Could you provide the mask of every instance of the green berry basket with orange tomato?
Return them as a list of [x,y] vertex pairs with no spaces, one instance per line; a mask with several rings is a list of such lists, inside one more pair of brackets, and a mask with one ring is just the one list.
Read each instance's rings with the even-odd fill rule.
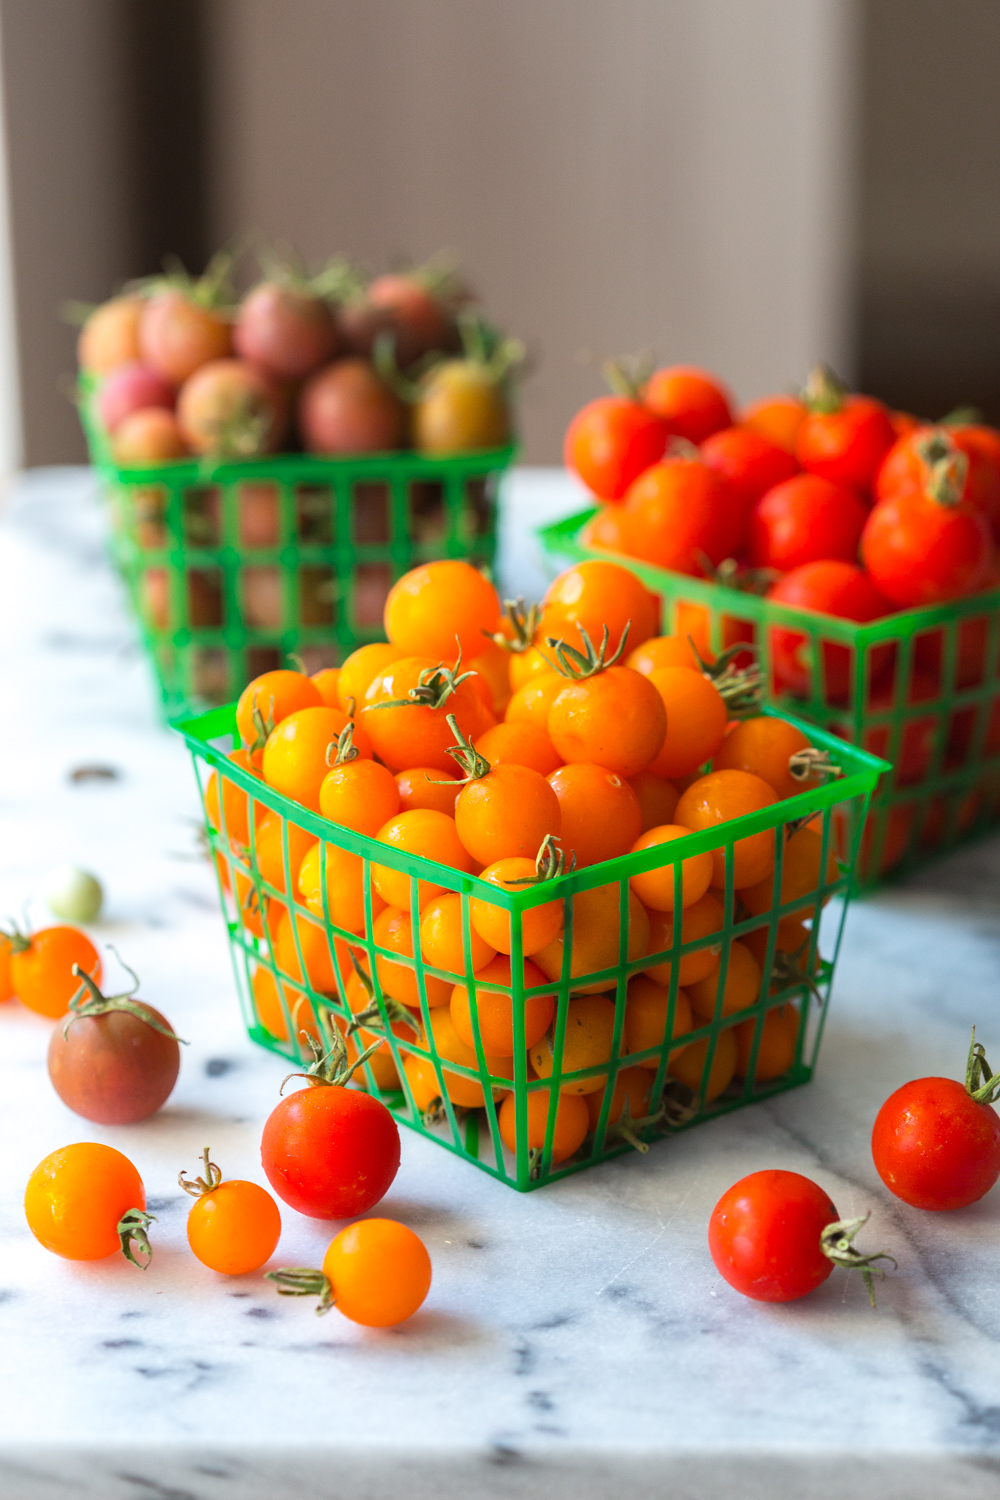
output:
[[[347,1044],[356,1084],[377,1094],[401,1122],[522,1192],[808,1081],[816,1063],[866,809],[886,763],[816,727],[758,707],[750,674],[722,663],[713,676],[687,666],[648,675],[622,663],[632,625],[651,598],[626,569],[610,569],[587,606],[605,622],[596,646],[579,612],[580,592],[568,578],[554,671],[526,679],[495,716],[477,672],[461,666],[484,631],[509,642],[512,666],[530,655],[526,612],[510,605],[507,631],[499,630],[499,602],[483,575],[457,561],[416,569],[394,586],[384,615],[389,644],[362,646],[341,668],[335,705],[305,673],[274,671],[248,686],[238,703],[177,723],[193,755],[245,1022],[252,1039],[299,1065]],[[648,608],[638,648],[655,630]],[[550,590],[544,618],[558,618]]]
[[[631,569],[662,601],[662,631],[690,638],[707,661],[742,644],[761,672],[766,699],[891,762],[875,793],[858,857],[858,884],[872,887],[891,872],[904,873],[959,842],[995,828],[1000,806],[1000,594],[993,528],[1000,526],[1000,434],[959,412],[941,424],[922,424],[869,398],[849,395],[818,371],[801,397],[769,397],[737,417],[726,404],[703,421],[706,382],[725,403],[719,383],[701,374],[689,438],[670,436],[684,425],[684,390],[654,412],[641,394],[595,401],[581,411],[567,434],[567,460],[605,503],[541,528],[541,544],[554,561],[613,560]],[[628,404],[626,436],[613,425],[624,419],[614,400]],[[650,434],[657,412],[669,430]]]
[[93,463],[109,501],[113,556],[127,586],[160,687],[167,716],[234,698],[250,680],[296,654],[313,670],[336,664],[361,643],[380,639],[383,606],[392,582],[420,561],[462,557],[487,568],[495,558],[497,482],[514,455],[508,377],[523,351],[462,308],[437,271],[376,278],[368,284],[340,262],[310,280],[286,267],[274,269],[237,305],[219,257],[197,281],[180,273],[143,284],[95,309],[81,331],[79,409]]

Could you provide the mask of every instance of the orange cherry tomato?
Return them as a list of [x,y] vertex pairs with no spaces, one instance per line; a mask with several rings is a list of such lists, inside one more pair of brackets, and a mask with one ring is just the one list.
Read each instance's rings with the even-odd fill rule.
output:
[[[305,983],[314,991],[335,998],[340,993],[334,958],[339,965],[341,979],[351,971],[349,951],[344,941],[328,935],[324,927],[306,917],[296,915],[294,930],[291,915],[285,911],[278,924],[274,939],[274,955],[276,963],[282,973],[300,984]],[[299,992],[286,989],[286,995],[291,1009]],[[300,965],[299,948],[303,956]]]
[[[515,1047],[512,996],[491,986],[503,986],[508,992],[512,982],[510,957],[498,955],[474,974],[476,1010],[484,1052],[505,1057],[513,1054]],[[529,1048],[538,1042],[548,1028],[555,1011],[555,996],[550,994],[528,996],[523,1002],[524,1046]],[[470,991],[466,983],[460,983],[453,989],[450,1000],[450,1014],[457,1034],[467,1046],[474,1047]],[[545,975],[529,960],[523,964],[523,986],[532,988],[546,984]]]
[[560,767],[549,776],[549,783],[559,801],[562,820],[561,844],[567,855],[575,854],[578,867],[584,867],[626,854],[641,831],[642,816],[637,797],[628,781],[601,765],[580,762]]
[[[628,985],[624,1026],[624,1046],[628,1053],[642,1052],[652,1048],[662,1049],[667,1037],[667,1024],[669,1008],[669,989],[643,974],[633,976]],[[685,1036],[692,1030],[693,1025],[690,1001],[684,989],[678,988],[670,1036],[671,1040]],[[660,1063],[660,1054],[639,1060],[637,1066],[645,1070],[657,1071]],[[671,1058],[675,1057],[680,1049],[671,1049]]]
[[374,760],[358,758],[332,767],[322,781],[319,792],[319,809],[323,816],[361,834],[374,838],[380,827],[400,810],[399,788],[390,770]]
[[423,1303],[430,1288],[432,1275],[431,1262],[423,1243],[413,1231],[395,1221],[370,1217],[349,1225],[334,1238],[324,1257],[322,1269],[329,1281],[337,1308],[344,1316],[361,1325],[371,1327],[395,1326],[413,1315]]
[[533,677],[539,674],[556,670],[552,650],[535,645],[520,653],[512,652],[509,658],[509,680],[511,692],[515,692]]
[[433,1063],[428,1059],[415,1054],[408,1054],[404,1061],[404,1070],[417,1113],[422,1116],[441,1107],[441,1089]]
[[[277,791],[318,812],[320,787],[329,769],[328,757],[349,720],[343,710],[322,706],[297,710],[284,718],[270,735],[264,748],[261,764],[262,775],[266,783]],[[364,729],[354,726],[354,746],[362,757],[371,757],[371,744]]]
[[[555,940],[562,928],[564,917],[563,900],[557,899],[527,909],[521,913],[522,952],[528,957]],[[469,897],[470,924],[483,940],[500,953],[509,954],[512,946],[510,913],[482,897]],[[500,860],[484,869],[479,878],[483,881],[511,891],[522,891],[531,887],[537,876],[535,861],[519,857]]]
[[[740,770],[721,770],[701,777],[681,795],[675,815],[679,824],[695,830],[724,827],[731,820],[773,805],[778,800],[772,788],[759,777]],[[734,888],[740,890],[761,880],[773,869],[775,856],[774,830],[765,830],[734,841],[732,852]],[[726,851],[721,847],[713,851],[713,886],[725,886]]]
[[[556,1165],[572,1157],[583,1143],[591,1125],[586,1099],[599,1096],[584,1096],[559,1092],[554,1097],[555,1101],[550,1160]],[[550,1116],[553,1112],[553,1096],[547,1089],[528,1093],[524,1106],[526,1114],[526,1143],[529,1150],[541,1150],[545,1144]],[[498,1124],[502,1140],[512,1153],[516,1153],[517,1101],[512,1093],[503,1102],[498,1113]]]
[[367,692],[373,681],[395,662],[406,654],[397,647],[387,643],[377,642],[360,646],[346,658],[341,667],[338,685],[338,705],[349,713],[353,701],[355,713],[361,710]]
[[673,782],[647,769],[630,778],[628,783],[634,793],[639,804],[641,820],[641,832],[645,833],[652,828],[672,823],[680,793]]
[[479,680],[488,688],[487,705],[498,718],[502,716],[511,695],[512,689],[509,666],[509,652],[494,641],[490,642],[464,665],[466,669],[476,673]]
[[[614,883],[578,893],[573,902],[573,935],[570,962],[570,973],[573,992],[584,994],[607,990],[609,981],[605,978],[585,982],[588,976],[618,966],[620,950],[620,894],[618,885]],[[631,890],[629,896],[626,956],[630,962],[649,952],[649,919],[645,909]],[[553,983],[562,977],[565,936],[561,933],[550,944],[532,954],[533,960]]]
[[529,768],[546,777],[562,763],[543,726],[533,723],[503,722],[488,730],[475,741],[475,749],[493,768],[506,764],[515,764]]
[[463,927],[462,897],[458,893],[446,892],[435,897],[422,908],[420,920],[421,951],[426,962],[436,968],[457,974],[465,973],[468,963],[476,973],[489,964],[496,955],[496,950],[479,933],[470,920],[467,951]]
[[759,399],[743,409],[740,418],[740,424],[757,432],[794,456],[796,452],[798,432],[806,415],[806,407],[796,397],[788,395],[778,395]]
[[[679,983],[685,987],[705,977],[716,969],[721,951],[721,931],[724,921],[724,907],[716,894],[709,889],[698,901],[683,909],[681,921],[681,943],[686,944],[716,937],[715,941],[681,956],[679,966]],[[674,937],[674,912],[650,910],[649,954],[664,952],[672,947]],[[673,963],[667,959],[646,967],[642,972],[661,985],[669,985]]]
[[[616,1008],[605,994],[584,994],[568,1002],[560,1072],[565,1075],[607,1063],[611,1057]],[[544,1035],[529,1051],[530,1060],[539,1078],[550,1079],[555,1071],[555,1061],[549,1036]],[[565,1080],[560,1086],[560,1093],[581,1095],[604,1089],[606,1073]]]
[[[646,676],[659,669],[684,667],[700,673],[702,668],[687,637],[678,634],[651,638],[632,651],[626,659],[626,665]],[[714,657],[703,655],[703,659],[710,665]]]
[[417,767],[400,772],[395,776],[400,802],[400,811],[423,809],[438,811],[452,817],[460,785],[454,773],[426,767]]
[[[233,781],[224,776],[221,777],[221,808],[220,803],[220,772],[212,773],[206,787],[204,802],[206,818],[210,826],[233,842],[246,846],[250,843],[249,826],[249,800],[247,794]],[[248,751],[241,749],[228,753],[228,760],[257,777],[260,772],[251,764]]]
[[454,658],[457,648],[466,659],[479,655],[483,648],[483,637],[497,631],[500,615],[500,604],[494,587],[481,572],[470,564],[459,560],[445,560],[425,564],[410,571],[394,584],[386,600],[384,619],[386,633],[391,643],[410,655],[424,654],[440,658]]
[[484,775],[468,782],[461,790],[456,801],[454,826],[461,843],[477,863],[485,866],[505,858],[535,856],[547,836],[559,836],[561,825],[560,805],[556,793],[541,773],[521,765],[506,763],[492,768]]
[[[460,840],[455,821],[441,812],[419,809],[398,814],[383,825],[376,835],[377,841],[399,851],[422,857],[468,873],[472,867],[468,852]],[[411,876],[403,871],[382,864],[371,864],[372,883],[388,905],[409,911],[411,903]],[[417,898],[420,908],[445,888],[428,880],[418,882]]]
[[[627,1106],[627,1122],[641,1121],[652,1113],[650,1095],[654,1080],[648,1068],[633,1067],[620,1070],[616,1076],[606,1122],[606,1129],[610,1131],[625,1115]],[[609,1085],[605,1084],[602,1090],[592,1092],[584,1096],[591,1130],[596,1132]]]
[[[428,1011],[434,1049],[442,1063],[451,1062],[474,1070],[476,1077],[472,1078],[445,1068],[443,1072],[444,1085],[449,1098],[453,1103],[465,1108],[482,1107],[485,1102],[484,1090],[479,1078],[479,1065],[475,1050],[463,1041],[455,1027],[449,1007],[441,1006]],[[485,1065],[490,1076],[511,1079],[513,1071],[513,1057],[489,1054],[484,1051]]]
[[[822,834],[808,825],[797,830],[785,843],[779,903],[783,905],[806,896],[815,891],[820,883],[822,868]],[[775,902],[774,879],[769,873],[757,883],[740,889],[740,900],[752,915],[761,915],[770,910]],[[838,879],[839,869],[831,838],[827,853],[824,883],[829,884]],[[816,909],[813,903],[797,909],[791,918],[785,917],[783,921],[802,921],[812,919]]]
[[[301,709],[322,706],[323,699],[315,683],[301,672],[281,669],[265,673],[255,679],[245,688],[238,701],[236,715],[237,728],[245,746],[253,746],[260,737],[258,727],[254,722],[255,711],[259,714],[264,730],[264,739],[289,715]],[[254,765],[260,766],[262,747],[252,754]]]
[[708,1037],[690,1044],[672,1057],[669,1070],[671,1076],[679,1080],[697,1097],[704,1086],[704,1104],[710,1103],[722,1094],[734,1077],[737,1063],[737,1045],[733,1028],[727,1028],[717,1037],[711,1067],[706,1070],[710,1041]]
[[658,668],[646,679],[655,688],[663,703],[666,717],[666,732],[660,751],[648,766],[651,771],[668,778],[687,776],[713,758],[723,741],[728,720],[726,705],[714,684],[700,672],[682,668]]
[[139,1173],[129,1159],[110,1146],[82,1141],[51,1152],[38,1164],[28,1180],[24,1203],[28,1225],[37,1240],[48,1250],[66,1259],[86,1261],[106,1258],[123,1248],[119,1223],[129,1211],[145,1211],[145,1192]]
[[256,824],[254,843],[257,864],[262,880],[282,893],[287,891],[285,875],[284,850],[286,841],[292,888],[296,888],[299,872],[305,855],[317,842],[312,834],[276,813],[268,811]]
[[[674,911],[676,902],[677,892],[675,878],[676,860],[630,877],[630,886],[645,907],[663,911]],[[713,874],[713,858],[709,852],[689,856],[680,862],[680,906],[687,907],[698,901],[708,890]],[[632,846],[632,853],[639,853],[651,848],[657,848],[688,836],[691,830],[680,825],[664,825],[641,835]]]
[[310,679],[316,687],[324,705],[332,707],[340,707],[339,690],[339,683],[341,672],[339,667],[332,667],[323,669],[312,674]]
[[[722,994],[721,1015],[725,1016],[753,1005],[759,997],[762,978],[760,967],[750,950],[738,940],[733,940],[730,945],[729,960]],[[711,1020],[715,1015],[721,969],[718,964],[712,973],[688,986],[688,993],[693,1012],[705,1020]]]
[[283,984],[282,989],[288,1013],[287,1019],[278,986],[270,970],[259,965],[254,972],[251,983],[257,1020],[264,1030],[279,1041],[299,1040],[303,1032],[321,1042],[321,1033],[308,997],[289,986]]
[[717,431],[731,426],[733,422],[730,396],[721,382],[707,372],[697,367],[677,365],[659,369],[651,375],[642,392],[642,399],[645,406],[665,422],[671,434],[682,437],[695,444],[700,443]]
[[550,740],[565,762],[593,762],[627,779],[656,761],[668,731],[667,716],[660,693],[651,680],[629,668],[613,666],[583,680],[567,681],[550,708],[547,724]]
[[589,559],[558,575],[545,595],[539,645],[548,637],[561,638],[577,650],[585,648],[581,630],[585,631],[595,647],[600,647],[604,626],[609,630],[608,656],[616,651],[628,625],[627,645],[633,650],[657,631],[659,616],[659,601],[631,571],[616,563]]
[[566,685],[566,680],[559,672],[549,671],[535,674],[513,693],[505,711],[505,722],[509,724],[532,725],[543,731],[548,739],[548,720],[551,706]]
[[206,1150],[206,1176],[189,1185],[182,1175],[181,1186],[198,1194],[186,1221],[188,1243],[196,1258],[209,1268],[225,1275],[243,1275],[259,1269],[273,1254],[277,1246],[281,1229],[280,1213],[271,1195],[256,1183],[238,1179],[222,1181],[218,1168],[208,1162]]
[[[336,926],[358,934],[365,933],[365,889],[363,858],[329,843],[325,845],[326,893],[329,920]],[[300,897],[321,920],[325,920],[321,868],[322,851],[319,841],[315,841],[304,856],[298,872],[297,887]],[[384,910],[385,904],[372,881],[371,906],[373,920]]]
[[[410,959],[414,958],[413,927],[410,912],[390,906],[383,910],[373,924],[372,938],[377,947]],[[421,1009],[419,981],[415,969],[378,954],[375,961],[379,982],[384,993],[417,1011]],[[448,981],[424,973],[424,986],[428,1008],[447,1006],[453,985]]]
[[[778,923],[775,941],[775,953],[781,952],[795,954],[804,953],[810,941],[811,931],[803,921],[787,917]],[[769,933],[769,928],[764,926],[743,935],[740,941],[753,953],[763,973],[766,961]],[[772,979],[771,989],[776,988],[778,982]],[[818,966],[819,953],[814,968]],[[798,965],[804,969],[804,964]]]
[[813,784],[809,779],[796,779],[788,769],[791,756],[809,748],[810,743],[806,736],[794,726],[780,719],[761,716],[744,720],[733,725],[715,754],[713,769],[717,770],[730,769],[748,772],[758,777],[771,786],[779,800],[795,795]]
[[[771,1081],[787,1073],[795,1061],[799,1029],[799,1010],[793,1005],[776,1006],[765,1013],[753,1077],[759,1083]],[[733,1027],[736,1036],[737,1052],[736,1077],[745,1078],[750,1074],[752,1048],[758,1022],[752,1018]]]
[[[452,773],[455,765],[448,752],[456,740],[447,718],[453,714],[464,736],[475,739],[483,723],[484,705],[469,678],[447,693],[440,660],[427,655],[401,657],[373,679],[365,695],[365,706],[360,714],[377,757],[395,773],[418,767]],[[435,695],[434,683],[442,684],[433,702],[424,701],[428,693]]]
[[81,988],[80,981],[71,971],[75,963],[100,985],[102,974],[102,965],[96,949],[87,936],[74,927],[59,925],[36,931],[29,937],[15,931],[6,935],[9,946],[9,976],[13,992],[27,1008],[55,1020],[67,1014],[71,1000]]

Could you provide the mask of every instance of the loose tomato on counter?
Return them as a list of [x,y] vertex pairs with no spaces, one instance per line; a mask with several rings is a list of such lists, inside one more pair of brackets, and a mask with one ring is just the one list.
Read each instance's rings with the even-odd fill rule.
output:
[[13,993],[27,1008],[53,1020],[65,1016],[75,995],[81,990],[81,981],[73,971],[76,964],[97,983],[101,981],[102,965],[96,949],[88,937],[77,928],[61,925],[37,930],[29,936],[15,927],[0,930],[9,965],[9,983]]
[[145,1212],[146,1200],[142,1180],[132,1162],[120,1152],[104,1144],[82,1142],[53,1151],[33,1170],[26,1188],[24,1204],[28,1225],[36,1239],[49,1251],[69,1260],[101,1260],[119,1251],[134,1265],[145,1270],[152,1256],[147,1230],[154,1217]]
[[238,1179],[223,1180],[221,1171],[210,1159],[207,1146],[202,1154],[204,1175],[191,1181],[182,1171],[177,1180],[185,1192],[196,1199],[188,1214],[187,1236],[192,1252],[206,1267],[227,1275],[242,1275],[257,1270],[270,1259],[276,1249],[281,1229],[280,1214],[271,1196],[256,1183]]
[[409,1228],[393,1220],[373,1218],[350,1225],[337,1235],[326,1251],[321,1270],[298,1268],[266,1273],[282,1296],[319,1296],[317,1314],[325,1314],[334,1306],[349,1319],[367,1327],[395,1326],[413,1315],[425,1300],[431,1285],[431,1261],[421,1240]]

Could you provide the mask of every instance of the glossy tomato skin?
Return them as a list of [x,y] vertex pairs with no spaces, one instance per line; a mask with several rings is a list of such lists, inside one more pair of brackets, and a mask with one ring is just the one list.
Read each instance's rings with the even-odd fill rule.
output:
[[868,510],[854,489],[813,475],[803,474],[768,489],[754,508],[750,523],[750,560],[754,566],[769,567],[784,572],[812,562],[837,559],[854,562]]
[[[862,623],[866,623],[892,613],[892,606],[879,592],[860,567],[843,560],[811,562],[786,574],[768,591],[767,597],[779,602]],[[805,636],[791,628],[774,627],[770,635],[776,687],[800,697],[810,696],[810,677],[808,663],[804,655]],[[846,697],[850,679],[850,656],[848,647],[832,642],[824,642],[823,651],[827,698],[833,703]],[[876,648],[872,663],[873,681],[891,666],[891,652]]]
[[939,603],[972,593],[986,586],[993,557],[992,536],[985,518],[965,502],[953,505],[940,503],[925,491],[895,494],[878,503],[869,516],[861,540],[861,557],[876,586],[897,608]]
[[875,497],[878,502],[905,493],[909,495],[922,490],[927,476],[923,451],[934,438],[949,440],[969,461],[961,498],[984,516],[996,536],[1000,535],[1000,432],[985,426],[936,427],[925,424],[919,424],[899,437],[882,461],[875,480]]
[[703,462],[721,474],[737,499],[745,523],[762,495],[774,487],[793,477],[798,471],[797,459],[785,448],[750,426],[734,425],[713,434],[702,443],[700,449]]
[[362,1091],[332,1085],[322,1085],[299,1090],[280,1101],[265,1123],[261,1145],[261,1163],[272,1187],[282,1200],[302,1214],[319,1219],[351,1218],[366,1213],[383,1197],[395,1177],[400,1161],[399,1129],[385,1106]]
[[723,1278],[741,1294],[766,1302],[787,1302],[805,1296],[825,1281],[832,1271],[832,1262],[821,1253],[820,1238],[823,1229],[838,1218],[837,1210],[825,1192],[802,1174],[780,1170],[765,1170],[750,1174],[730,1188],[717,1203],[710,1220],[708,1238],[712,1259]]
[[[77,1114],[95,1122],[113,1124],[133,1123],[153,1115],[167,1100],[175,1084],[181,1064],[178,1038],[167,1036],[128,1011],[111,1011],[98,1015],[72,1018],[64,1034],[65,1020],[58,1023],[50,1037],[47,1062],[51,1082],[62,1101]],[[169,1024],[159,1011],[141,1001],[132,1002],[163,1028],[169,1029]]]
[[931,1077],[907,1083],[890,1096],[877,1115],[872,1136],[873,1161],[883,1182],[898,1198],[915,1207],[938,1212],[963,1207],[979,1200],[992,1188],[1000,1174],[1000,1120],[992,1106],[976,1102],[961,1083],[947,1078]]
[[644,471],[629,488],[625,500],[625,512],[630,518],[642,558],[659,566],[698,576],[704,576],[704,557],[715,567],[738,550],[744,528],[740,505],[723,476],[696,458],[670,457]]
[[564,462],[599,499],[612,502],[621,500],[634,479],[663,456],[669,431],[664,423],[639,402],[620,396],[604,396],[591,401],[578,412],[567,429],[564,444]]
[[865,396],[847,396],[839,411],[825,413],[809,412],[797,434],[797,458],[805,470],[838,483],[849,484],[862,491],[870,490],[883,458],[895,440],[895,433],[887,411],[881,402]]
[[646,406],[665,421],[671,434],[697,444],[733,423],[732,408],[728,392],[710,373],[696,367],[670,366],[654,371],[643,389],[642,398]]

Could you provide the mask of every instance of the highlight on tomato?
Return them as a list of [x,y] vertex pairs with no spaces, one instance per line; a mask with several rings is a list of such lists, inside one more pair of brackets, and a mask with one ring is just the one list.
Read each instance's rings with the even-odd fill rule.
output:
[[29,1177],[24,1202],[26,1219],[33,1235],[48,1251],[70,1260],[100,1260],[120,1251],[131,1264],[145,1270],[153,1254],[147,1232],[155,1217],[146,1212],[145,1192],[141,1177],[132,1162],[116,1149],[100,1143],[80,1142],[53,1151],[40,1162]]
[[7,928],[0,927],[0,937],[8,954],[10,987],[13,993],[27,1008],[53,1020],[65,1016],[73,999],[81,989],[81,980],[74,972],[75,964],[97,984],[101,982],[102,964],[96,949],[86,934],[74,927],[63,925],[40,929],[28,935],[12,924]]
[[325,1253],[321,1269],[295,1268],[265,1273],[283,1296],[318,1296],[317,1315],[323,1315],[334,1307],[353,1322],[369,1327],[386,1327],[401,1324],[421,1307],[430,1289],[432,1274],[430,1258],[422,1241],[411,1229],[395,1220],[372,1218],[349,1225],[336,1236]]
[[188,1213],[187,1236],[192,1253],[207,1267],[226,1275],[243,1275],[259,1269],[274,1253],[280,1236],[281,1226],[280,1214],[272,1196],[257,1184],[239,1179],[223,1180],[221,1170],[210,1160],[210,1150],[207,1146],[202,1153],[203,1175],[190,1180],[182,1170],[177,1179],[181,1188],[196,1200]]

